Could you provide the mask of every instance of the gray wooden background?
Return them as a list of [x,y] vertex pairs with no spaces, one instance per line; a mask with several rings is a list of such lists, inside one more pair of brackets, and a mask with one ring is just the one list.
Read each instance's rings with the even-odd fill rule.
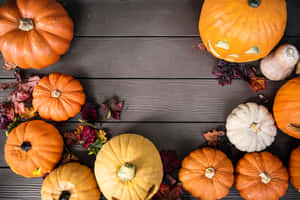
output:
[[[216,127],[224,125],[227,116],[238,104],[257,99],[257,95],[242,80],[234,80],[232,86],[220,87],[211,72],[216,61],[209,53],[197,51],[193,48],[200,42],[198,30],[198,21],[201,8],[201,0],[61,0],[75,22],[75,38],[68,53],[62,57],[58,63],[39,72],[41,74],[58,71],[73,75],[81,81],[90,100],[100,103],[107,98],[118,94],[126,103],[126,107],[122,114],[122,121],[108,121],[103,125],[109,128],[114,135],[126,132],[134,132],[150,138],[160,150],[167,149],[176,149],[181,158],[204,143],[202,133]],[[2,130],[0,136],[0,200],[40,200],[40,191],[42,179],[25,179],[12,173],[3,159],[3,149],[6,138]],[[289,42],[300,48],[300,33],[299,18],[300,0],[288,0],[288,24],[285,36],[281,43]],[[275,142],[268,150],[280,157],[287,166],[290,151],[300,143],[283,133],[279,133]],[[284,83],[267,81],[268,90],[261,92],[269,98],[273,98],[277,90]],[[288,200],[300,200],[300,194],[291,185],[286,195],[281,199]],[[0,69],[0,82],[6,82],[13,79],[13,73]],[[61,131],[76,127],[76,118],[69,122],[58,126]],[[232,188],[231,192],[225,199],[238,200],[242,199],[236,189]],[[0,101],[5,100],[9,91],[0,92]],[[91,165],[93,157],[82,159],[84,163]],[[81,158],[86,158],[86,152],[77,152]],[[188,194],[184,199],[193,199]],[[32,74],[37,72],[31,69]],[[0,0],[1,5],[5,0]]]

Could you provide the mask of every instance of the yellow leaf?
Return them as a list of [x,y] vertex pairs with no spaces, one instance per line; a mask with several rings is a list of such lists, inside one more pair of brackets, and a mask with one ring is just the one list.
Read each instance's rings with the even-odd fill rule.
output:
[[38,168],[34,171],[32,173],[33,175],[38,176],[39,176],[41,171],[41,167]]
[[20,117],[26,119],[27,120],[31,119],[37,115],[37,111],[32,107],[30,109],[26,108],[25,109],[25,113],[20,114]]

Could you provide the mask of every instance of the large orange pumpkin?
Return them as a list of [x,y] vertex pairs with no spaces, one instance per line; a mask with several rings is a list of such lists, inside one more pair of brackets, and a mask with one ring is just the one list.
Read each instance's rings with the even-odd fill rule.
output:
[[73,38],[73,22],[64,8],[54,0],[8,0],[4,5],[0,7],[0,49],[5,61],[9,63],[14,64],[22,68],[43,68],[57,62],[62,54],[65,54],[68,49]]
[[85,103],[85,95],[82,86],[79,81],[68,75],[60,73],[51,73],[50,75],[42,78],[34,89],[33,94],[33,106],[35,110],[37,110],[42,118],[49,119],[56,121],[64,121],[70,118],[75,116],[81,110],[81,106]]
[[5,146],[5,159],[10,168],[17,174],[26,177],[40,177],[51,171],[54,168],[61,158],[62,155],[64,142],[62,137],[56,128],[52,125],[40,120],[35,120],[22,123],[12,130],[8,136]]
[[297,77],[291,80],[290,80],[281,87],[277,93],[274,101],[273,110],[274,118],[276,122],[279,129],[280,129],[287,134],[293,137],[300,139],[300,83],[300,77]]
[[285,194],[288,187],[288,173],[286,169],[283,165],[280,159],[268,152],[264,152],[260,153],[247,153],[238,163],[236,167],[236,171],[235,186],[239,190],[240,194],[244,199],[249,200],[277,200]]
[[61,166],[53,171],[45,178],[41,191],[42,200],[99,200],[100,196],[100,192],[97,185],[95,177],[91,169],[85,166],[78,163],[72,162]]
[[271,50],[275,47],[282,37],[284,33],[287,21],[287,15],[286,0],[205,0],[202,9],[199,24],[199,29],[202,40],[208,50],[216,57],[231,62],[245,62],[254,61],[264,57],[269,54]]
[[224,197],[228,194],[230,188],[233,184],[234,180],[233,171],[234,171],[233,166],[231,162],[228,158],[222,151],[209,148],[203,148],[194,151],[184,159],[182,163],[182,167],[179,173],[179,178],[182,183],[184,188],[188,191],[194,196],[202,200],[213,200],[220,199]]
[[294,149],[291,154],[290,156],[289,167],[290,180],[294,187],[300,192],[300,146],[297,147],[299,148]]

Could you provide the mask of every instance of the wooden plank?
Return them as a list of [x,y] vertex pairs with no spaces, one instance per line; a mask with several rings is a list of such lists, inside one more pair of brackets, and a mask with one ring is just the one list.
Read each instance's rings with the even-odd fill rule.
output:
[[[217,80],[190,79],[186,80],[176,79],[175,80],[155,79],[139,79],[129,80],[118,79],[114,80],[98,79],[79,79],[85,89],[88,100],[96,102],[100,104],[112,96],[117,95],[125,102],[125,107],[122,113],[122,121],[165,121],[169,122],[173,121],[192,122],[224,122],[227,116],[238,104],[258,99],[257,94],[252,91],[246,82],[239,80],[234,80],[231,86],[222,87],[218,85]],[[272,99],[278,89],[282,84],[282,82],[272,82],[268,81],[267,84],[268,89],[260,93]],[[5,101],[9,91],[3,91],[0,96],[0,102]]]
[[[27,71],[30,73],[46,74],[57,71],[69,74],[76,77],[93,78],[216,78],[211,73],[216,61],[214,57],[208,52],[201,52],[193,48],[200,42],[200,38],[112,38],[75,38],[68,53],[62,57],[59,62],[42,70],[37,71],[32,70]],[[296,45],[300,50],[300,38],[284,38],[281,43],[290,43]],[[0,78],[13,78],[13,72],[0,69]],[[0,57],[0,67],[3,63],[3,59]]]
[[[0,182],[0,200],[40,200],[40,191],[42,184],[43,180],[41,178],[37,178],[27,179],[17,175],[13,174],[13,172],[8,169],[4,169],[0,169],[0,174],[1,180],[6,180]],[[290,185],[285,196],[280,199],[282,200],[299,200],[300,194],[297,190]],[[238,191],[233,187],[232,187],[229,194],[223,199],[226,200],[243,200],[240,196]],[[186,192],[183,199],[186,200],[197,200]]]
[[299,20],[298,20],[300,15],[299,11],[300,7],[300,1],[296,0],[287,0],[288,18],[287,26],[286,31],[286,35],[289,36],[300,36],[300,28],[298,24],[299,24]]

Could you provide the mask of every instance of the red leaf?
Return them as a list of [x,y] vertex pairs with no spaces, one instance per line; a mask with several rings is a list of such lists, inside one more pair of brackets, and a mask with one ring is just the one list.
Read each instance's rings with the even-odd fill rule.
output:
[[164,171],[165,173],[169,173],[176,169],[180,168],[181,161],[180,161],[177,157],[176,151],[162,151],[161,153],[161,157],[163,165]]
[[257,93],[260,90],[266,90],[266,82],[265,78],[261,77],[254,77],[256,78],[252,78],[249,82],[249,85],[252,90]]

